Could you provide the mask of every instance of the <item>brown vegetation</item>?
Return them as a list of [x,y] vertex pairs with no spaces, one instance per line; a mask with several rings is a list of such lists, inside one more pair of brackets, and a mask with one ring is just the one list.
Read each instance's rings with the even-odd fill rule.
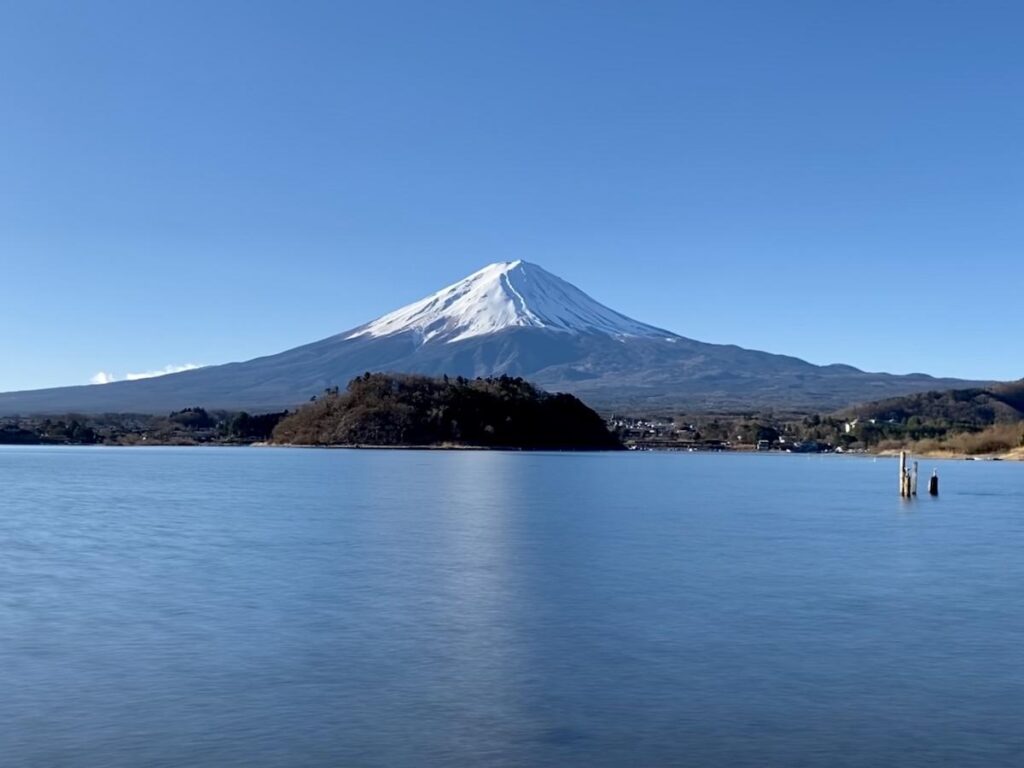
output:
[[954,433],[941,438],[933,438],[916,441],[908,444],[900,441],[886,441],[879,445],[880,450],[897,450],[905,448],[917,454],[942,454],[971,456],[1007,454],[1024,446],[1024,423],[1015,424],[997,424],[980,431]]

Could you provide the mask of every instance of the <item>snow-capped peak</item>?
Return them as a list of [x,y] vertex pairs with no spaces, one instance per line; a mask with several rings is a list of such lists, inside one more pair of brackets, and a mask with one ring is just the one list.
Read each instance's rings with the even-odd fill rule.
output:
[[568,333],[602,333],[614,336],[672,337],[670,333],[631,319],[602,305],[574,286],[534,264],[519,260],[492,264],[428,297],[386,315],[358,329],[345,338],[389,336],[413,331],[425,342],[432,340],[454,342],[517,327],[533,327]]

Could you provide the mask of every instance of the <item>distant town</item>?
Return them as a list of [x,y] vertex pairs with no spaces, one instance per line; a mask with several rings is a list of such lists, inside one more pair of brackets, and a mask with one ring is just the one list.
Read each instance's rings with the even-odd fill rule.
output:
[[[729,416],[717,416],[702,425],[693,420],[677,420],[671,417],[631,417],[614,415],[607,420],[608,429],[617,434],[629,450],[650,451],[778,451],[792,453],[845,453],[868,452],[864,446],[854,447],[857,440],[833,441],[804,437],[798,428],[778,428]],[[843,434],[853,434],[849,428]]]

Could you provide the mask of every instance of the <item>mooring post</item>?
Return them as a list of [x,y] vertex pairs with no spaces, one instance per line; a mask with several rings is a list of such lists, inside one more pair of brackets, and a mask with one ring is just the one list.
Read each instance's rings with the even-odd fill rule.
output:
[[929,482],[929,494],[932,496],[939,496],[939,479],[938,475],[937,470],[934,470]]
[[906,471],[907,469],[907,455],[906,451],[901,451],[899,464],[900,494],[901,497],[905,497],[907,489]]
[[914,460],[911,478],[911,486],[910,490],[912,496],[916,496],[918,492],[918,481],[919,463]]

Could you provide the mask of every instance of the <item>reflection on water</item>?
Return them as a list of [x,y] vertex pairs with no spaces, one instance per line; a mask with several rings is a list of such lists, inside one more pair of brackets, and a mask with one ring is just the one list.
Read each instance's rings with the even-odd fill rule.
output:
[[0,449],[0,661],[5,669],[0,724],[3,764],[51,766],[626,765],[1017,766],[1024,746],[1017,721],[1024,705],[1024,667],[1018,647],[1024,624],[1018,593],[1024,570],[1024,466],[973,462],[942,465],[943,496],[900,504],[894,462],[818,457],[181,449],[18,449]]

